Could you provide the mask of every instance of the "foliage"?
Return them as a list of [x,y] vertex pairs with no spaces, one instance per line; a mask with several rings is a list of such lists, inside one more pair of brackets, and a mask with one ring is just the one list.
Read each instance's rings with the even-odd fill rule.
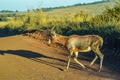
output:
[[84,11],[79,11],[81,12],[74,14],[76,13],[70,13],[62,16],[60,15],[48,14],[40,9],[38,9],[34,11],[30,11],[30,10],[27,12],[22,16],[15,16],[10,18],[12,19],[7,20],[5,24],[4,22],[4,25],[0,26],[0,32],[10,34],[16,34],[23,33],[30,30],[48,29],[52,28],[54,25],[55,27],[56,32],[64,35],[79,34],[77,35],[93,34],[97,34],[103,37],[104,39],[104,47],[113,48],[117,48],[115,49],[119,50],[120,44],[120,10],[120,3],[118,2],[115,7],[111,9],[112,8],[106,8],[104,12],[102,14],[93,16],[89,15]]

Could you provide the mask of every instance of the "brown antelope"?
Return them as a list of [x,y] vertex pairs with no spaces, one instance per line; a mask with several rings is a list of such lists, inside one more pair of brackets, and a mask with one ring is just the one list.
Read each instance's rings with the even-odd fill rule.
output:
[[102,65],[104,56],[101,52],[100,49],[102,47],[103,43],[103,38],[97,35],[83,35],[85,36],[74,35],[68,36],[68,37],[60,35],[55,33],[55,30],[54,32],[52,28],[51,33],[51,34],[48,41],[49,45],[51,43],[55,43],[60,44],[66,47],[67,49],[70,53],[69,53],[67,66],[65,70],[67,70],[69,67],[71,59],[71,58],[74,54],[74,61],[80,65],[83,69],[88,69],[80,62],[79,62],[77,58],[78,58],[78,53],[81,52],[86,52],[92,50],[96,55],[95,57],[90,64],[91,67],[98,58],[99,56],[100,60],[100,64],[99,71],[102,69]]

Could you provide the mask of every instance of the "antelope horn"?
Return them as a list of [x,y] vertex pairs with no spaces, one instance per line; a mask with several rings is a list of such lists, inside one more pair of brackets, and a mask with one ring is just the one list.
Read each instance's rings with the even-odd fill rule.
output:
[[51,33],[55,35],[56,34],[55,31],[55,26],[53,26],[51,30]]

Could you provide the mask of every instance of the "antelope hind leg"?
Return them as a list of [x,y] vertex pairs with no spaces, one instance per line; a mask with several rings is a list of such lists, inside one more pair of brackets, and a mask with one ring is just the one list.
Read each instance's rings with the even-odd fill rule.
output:
[[90,64],[90,67],[93,65],[98,58],[97,54]]
[[80,65],[83,69],[87,69],[82,63],[77,60],[78,56],[78,52],[75,52],[75,54],[74,61]]

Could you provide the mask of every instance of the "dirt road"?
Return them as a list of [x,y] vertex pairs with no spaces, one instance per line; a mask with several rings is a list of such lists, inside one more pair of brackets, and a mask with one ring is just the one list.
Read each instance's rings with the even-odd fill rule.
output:
[[[65,54],[64,50],[63,50],[45,45],[46,44],[42,44],[42,42],[36,40],[25,36],[19,35],[16,36],[5,37],[1,37],[0,40],[0,80],[120,80],[120,77],[118,73],[107,69],[107,67],[103,66],[103,70],[100,72],[96,72],[96,69],[97,71],[99,65],[97,64],[96,64],[91,68],[90,68],[87,70],[82,70],[78,65],[73,62],[72,63],[69,69],[70,70],[64,71],[61,70],[64,69],[67,63],[67,57]],[[87,66],[89,66],[89,63],[91,62],[84,60],[79,60]]]

